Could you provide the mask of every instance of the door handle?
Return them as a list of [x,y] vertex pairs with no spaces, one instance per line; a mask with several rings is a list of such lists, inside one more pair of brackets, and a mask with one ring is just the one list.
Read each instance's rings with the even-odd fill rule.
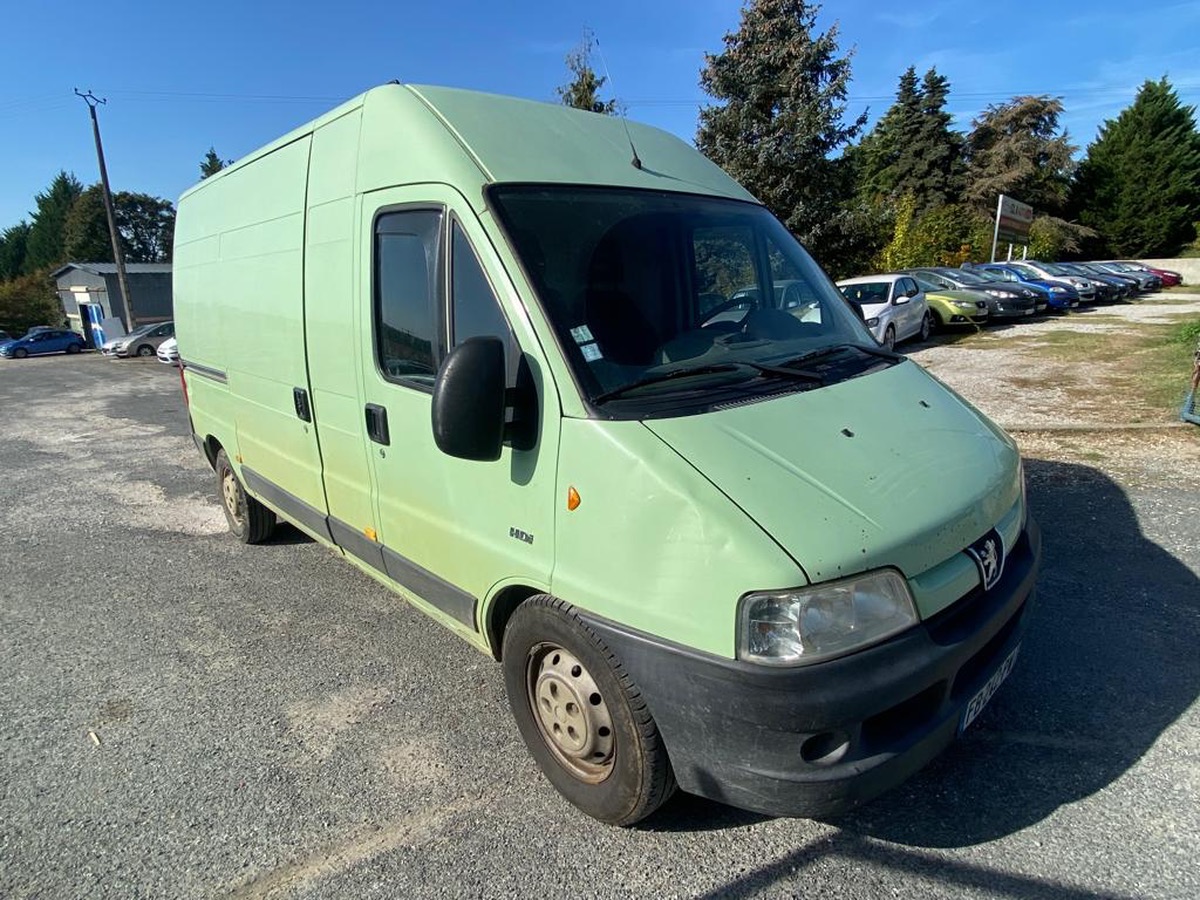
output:
[[293,394],[295,411],[298,418],[305,422],[312,422],[311,407],[307,390],[302,388],[294,388]]
[[386,408],[376,404],[366,404],[365,409],[367,433],[371,440],[385,446],[390,445],[390,440]]

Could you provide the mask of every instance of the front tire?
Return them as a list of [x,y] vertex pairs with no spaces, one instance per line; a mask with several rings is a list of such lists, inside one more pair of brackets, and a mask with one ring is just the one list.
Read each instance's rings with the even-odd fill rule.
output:
[[896,339],[895,329],[894,326],[889,324],[886,328],[884,338],[882,342],[882,347],[887,350],[890,351],[894,350]]
[[674,792],[676,784],[664,743],[640,691],[618,660],[567,603],[545,594],[528,598],[515,610],[504,634],[502,656],[506,689],[515,721],[533,758],[560,794],[589,816],[610,824],[629,826],[654,813]]
[[919,340],[923,342],[928,340],[932,331],[932,322],[930,313],[926,312],[922,319],[919,336]]
[[275,514],[252,497],[248,496],[232,467],[224,450],[218,451],[215,463],[218,491],[230,530],[241,542],[248,544],[258,544],[269,538],[276,524]]
[[13,357],[17,359],[22,359],[27,357],[29,352],[24,348],[16,348],[13,352]]
[[148,357],[155,354],[155,349],[149,345],[142,345],[138,347],[136,355],[140,357]]

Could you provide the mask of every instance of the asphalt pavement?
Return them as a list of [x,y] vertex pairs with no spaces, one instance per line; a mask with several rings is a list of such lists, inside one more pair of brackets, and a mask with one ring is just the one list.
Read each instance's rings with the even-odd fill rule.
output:
[[191,442],[176,371],[153,360],[114,361],[91,355],[0,362],[0,896],[7,898],[252,897],[807,897],[1194,898],[1200,895],[1200,578],[1200,488],[1161,476],[1122,486],[1096,467],[1027,459],[1030,503],[1046,537],[1040,591],[1016,670],[976,723],[948,752],[903,786],[835,822],[767,818],[681,795],[643,826],[622,830],[598,824],[566,805],[536,770],[510,717],[498,667],[327,550],[287,527],[266,546],[244,547],[226,533],[211,471]]

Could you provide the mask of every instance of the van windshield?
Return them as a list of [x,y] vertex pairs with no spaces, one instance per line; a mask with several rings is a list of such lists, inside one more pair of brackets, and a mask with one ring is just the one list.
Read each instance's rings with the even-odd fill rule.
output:
[[692,195],[630,189],[534,185],[495,185],[488,193],[579,381],[592,403],[603,405],[611,401],[696,404],[699,395],[760,388],[755,382],[769,377],[786,378],[788,373],[775,371],[840,347],[861,363],[838,366],[833,378],[796,380],[797,389],[807,389],[886,365],[873,338],[821,269],[777,220],[757,204]]

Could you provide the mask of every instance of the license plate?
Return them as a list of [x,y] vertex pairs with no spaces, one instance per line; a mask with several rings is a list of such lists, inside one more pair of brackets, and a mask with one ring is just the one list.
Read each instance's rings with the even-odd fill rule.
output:
[[974,721],[983,710],[1013,669],[1020,648],[1018,645],[1006,658],[981,689],[972,697],[963,714],[958,730],[960,734]]

